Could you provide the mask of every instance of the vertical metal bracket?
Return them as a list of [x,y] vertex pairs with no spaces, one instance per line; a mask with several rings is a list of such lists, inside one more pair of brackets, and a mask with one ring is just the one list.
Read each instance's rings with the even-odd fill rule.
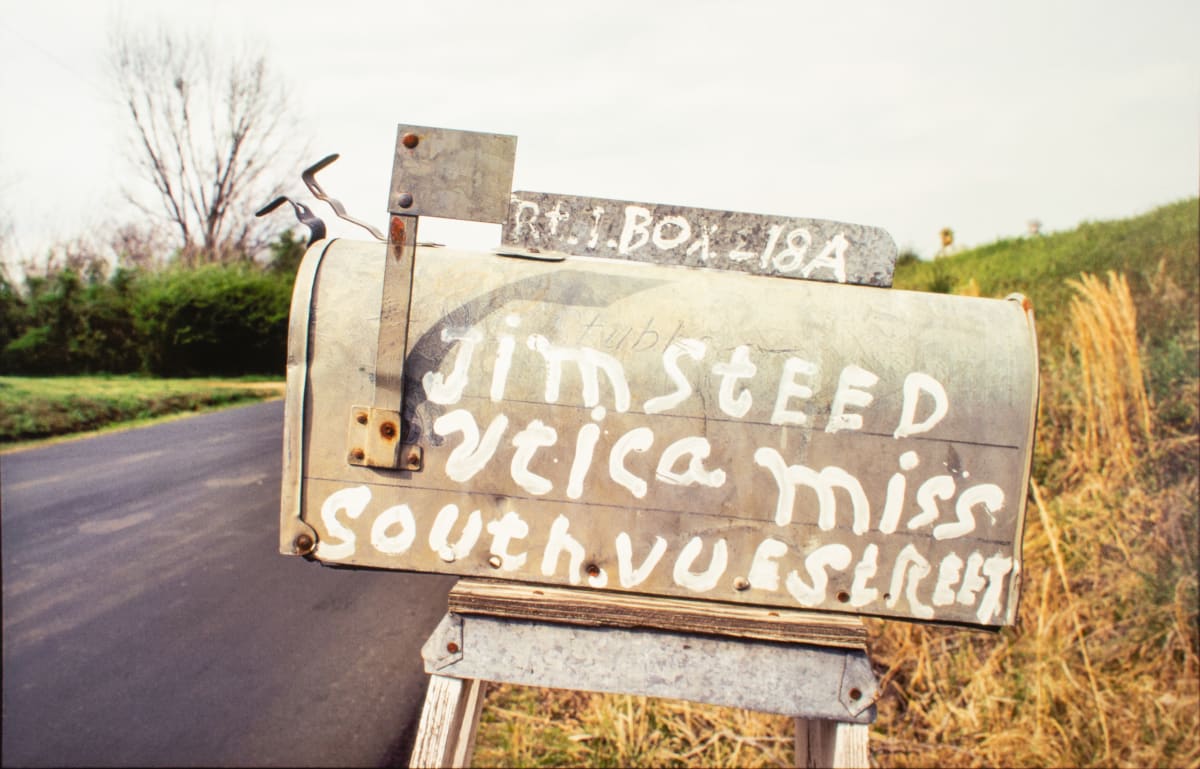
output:
[[402,413],[403,380],[403,367],[406,347],[418,221],[418,217],[392,214],[389,219],[388,240],[381,301],[374,383],[374,407]]
[[406,352],[416,242],[417,216],[391,215],[389,221],[375,360],[373,405],[369,406],[353,405],[349,418],[347,449],[348,464],[390,469],[421,470],[421,449],[415,446],[405,447],[401,445],[402,424],[401,419],[404,382],[404,360]]
[[388,203],[389,219],[375,363],[373,404],[352,407],[349,421],[347,459],[350,464],[389,469],[421,470],[422,461],[420,446],[401,446],[405,360],[419,215],[500,223],[506,218],[510,198],[516,143],[514,136],[416,126],[399,125]]

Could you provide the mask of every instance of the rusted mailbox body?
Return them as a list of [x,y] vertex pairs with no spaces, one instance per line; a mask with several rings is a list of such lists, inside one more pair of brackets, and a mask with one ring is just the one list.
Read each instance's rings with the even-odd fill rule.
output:
[[[722,601],[997,626],[1014,622],[1020,577],[1021,541],[1037,393],[1037,358],[1032,313],[1022,301],[949,296],[581,257],[542,261],[438,248],[416,248],[403,366],[403,403],[392,431],[373,413],[386,245],[333,240],[316,244],[306,257],[295,291],[289,357],[281,550],[344,565],[438,572]],[[396,441],[400,447],[401,469],[370,467],[369,455]]]

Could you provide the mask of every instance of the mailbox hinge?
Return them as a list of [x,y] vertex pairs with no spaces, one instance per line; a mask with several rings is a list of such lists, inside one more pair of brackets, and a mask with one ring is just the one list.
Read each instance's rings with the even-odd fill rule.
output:
[[347,437],[348,451],[347,461],[351,464],[360,466],[417,471],[422,469],[423,451],[419,445],[403,445],[400,439],[401,421],[399,411],[366,406],[353,406]]

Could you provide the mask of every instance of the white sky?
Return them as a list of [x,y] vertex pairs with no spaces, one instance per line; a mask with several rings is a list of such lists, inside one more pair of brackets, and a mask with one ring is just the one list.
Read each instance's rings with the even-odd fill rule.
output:
[[[290,85],[300,119],[293,129],[309,163],[333,151],[343,157],[319,176],[323,187],[355,216],[383,225],[397,122],[517,134],[515,188],[839,220],[885,227],[902,248],[933,255],[942,226],[954,227],[958,244],[975,245],[1024,234],[1028,219],[1041,219],[1044,232],[1070,228],[1082,221],[1127,216],[1198,193],[1200,167],[1200,1],[1091,2],[701,2],[499,2],[226,2],[0,0],[0,208],[11,223],[21,257],[106,222],[135,218],[118,193],[131,171],[122,153],[128,129],[104,74],[107,38],[114,19],[198,31],[229,47],[240,43],[262,49]],[[499,242],[499,226],[427,223],[421,237],[483,249]],[[360,232],[317,204],[333,235],[359,237]],[[314,204],[297,176],[288,192]]]

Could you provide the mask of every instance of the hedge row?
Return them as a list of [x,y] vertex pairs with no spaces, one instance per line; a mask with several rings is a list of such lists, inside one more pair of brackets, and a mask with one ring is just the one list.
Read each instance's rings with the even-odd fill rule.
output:
[[288,311],[293,277],[290,270],[263,270],[253,265],[211,265],[191,269],[173,268],[152,273],[117,269],[106,275],[94,270],[84,274],[68,268],[46,277],[27,277],[22,291],[0,274],[0,372],[12,375],[50,375],[139,372],[161,376],[235,376],[251,374],[281,375],[285,364]]

